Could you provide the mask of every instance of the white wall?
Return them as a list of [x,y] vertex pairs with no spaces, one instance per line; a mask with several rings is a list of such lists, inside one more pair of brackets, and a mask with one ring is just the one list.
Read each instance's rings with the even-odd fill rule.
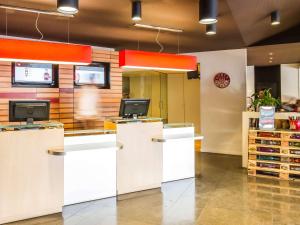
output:
[[299,90],[299,64],[282,64],[281,67],[281,98],[282,102],[296,103],[296,99],[300,99]]
[[[201,129],[204,139],[202,147],[202,152],[208,152],[238,155],[242,155],[242,113],[245,109],[246,99],[246,49],[238,49],[236,50],[231,50],[204,52],[189,54],[197,56],[200,66],[201,74],[200,91]],[[230,76],[231,80],[230,86],[224,89],[217,88],[214,84],[213,79],[218,72],[225,72]]]
[[246,73],[246,86],[247,90],[246,93],[246,97],[251,97],[255,92],[255,71],[254,66],[247,66]]
[[249,108],[252,104],[251,97],[255,92],[255,70],[254,66],[247,66],[246,71],[246,98],[247,96],[246,103],[246,107]]

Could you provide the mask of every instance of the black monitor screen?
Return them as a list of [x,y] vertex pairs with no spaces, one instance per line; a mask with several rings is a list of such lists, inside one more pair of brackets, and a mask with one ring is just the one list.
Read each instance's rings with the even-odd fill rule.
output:
[[82,85],[93,84],[103,88],[109,88],[109,82],[110,64],[108,63],[92,63],[92,64],[85,66],[75,66],[75,72],[74,81],[75,85],[79,86]]
[[50,101],[10,101],[9,104],[9,121],[11,122],[15,122],[28,121],[26,122],[33,121],[42,121],[49,120],[50,106]]
[[122,99],[121,103],[120,108],[119,116],[125,118],[130,118],[134,116],[134,115],[139,116],[147,116],[150,102],[150,99]]

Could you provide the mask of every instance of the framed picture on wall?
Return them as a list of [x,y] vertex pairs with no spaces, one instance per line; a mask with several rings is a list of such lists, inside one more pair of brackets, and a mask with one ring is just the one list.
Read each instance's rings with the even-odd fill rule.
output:
[[12,65],[12,86],[15,87],[37,87],[54,88],[58,87],[58,65],[49,64],[45,63],[33,63],[17,62],[13,62]]
[[90,85],[95,85],[99,87],[100,88],[109,89],[110,87],[110,63],[94,62],[92,64],[85,66],[74,66],[74,82],[75,86]]

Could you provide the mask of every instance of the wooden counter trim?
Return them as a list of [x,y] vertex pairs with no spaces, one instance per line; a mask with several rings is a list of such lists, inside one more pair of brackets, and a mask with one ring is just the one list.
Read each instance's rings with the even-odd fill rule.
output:
[[48,151],[47,151],[49,155],[58,156],[63,156],[67,153],[65,152],[64,151],[64,147],[59,147],[55,148],[48,149]]

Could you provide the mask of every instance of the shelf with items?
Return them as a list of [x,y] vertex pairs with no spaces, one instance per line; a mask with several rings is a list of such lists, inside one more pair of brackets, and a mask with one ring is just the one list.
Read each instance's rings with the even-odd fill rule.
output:
[[254,176],[274,178],[286,180],[300,180],[300,132],[295,131],[279,130],[270,131],[258,130],[249,130],[248,143],[248,172],[249,176]]

